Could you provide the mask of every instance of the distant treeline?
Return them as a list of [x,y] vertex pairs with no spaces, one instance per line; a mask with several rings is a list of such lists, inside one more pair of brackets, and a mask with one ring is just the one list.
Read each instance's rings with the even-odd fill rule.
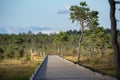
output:
[[[70,54],[76,54],[77,52],[78,43],[79,39],[79,36],[81,32],[76,30],[69,30],[65,32],[56,33],[52,34],[44,34],[40,32],[36,34],[35,34],[30,31],[28,33],[12,34],[0,34],[0,59],[9,58],[14,58],[18,59],[30,54],[30,49],[35,50],[38,52],[41,51],[46,53],[47,54],[56,54],[58,53],[63,55]],[[91,47],[93,45],[95,46],[93,47],[92,48],[95,49],[99,49],[103,50],[103,48],[111,48],[111,44],[110,39],[111,30],[109,29],[105,29],[101,27],[99,27],[96,29],[96,33],[94,30],[95,33],[92,32],[94,31],[89,30],[85,30],[84,35],[84,39],[82,43],[82,49],[88,51],[92,51],[92,50]],[[120,33],[119,29],[118,32],[119,33]],[[58,52],[58,48],[59,46],[59,50]],[[59,39],[60,38],[62,39]],[[93,43],[94,41],[94,44]]]

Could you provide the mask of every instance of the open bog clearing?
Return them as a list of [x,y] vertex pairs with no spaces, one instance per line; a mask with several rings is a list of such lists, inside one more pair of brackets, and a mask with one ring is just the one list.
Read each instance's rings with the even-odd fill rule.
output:
[[44,58],[42,55],[39,59],[39,61],[26,61],[23,63],[22,64],[22,60],[4,60],[0,61],[0,80],[29,80],[29,78],[37,67],[43,60]]

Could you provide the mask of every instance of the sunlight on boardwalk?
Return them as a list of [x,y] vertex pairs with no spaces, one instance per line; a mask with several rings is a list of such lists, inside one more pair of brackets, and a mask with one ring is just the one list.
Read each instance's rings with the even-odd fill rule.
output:
[[61,58],[57,56],[51,55],[53,56],[48,56],[48,58],[44,64],[43,64],[41,68],[38,72],[39,73],[35,76],[34,80],[100,80],[100,79],[93,75],[89,73],[87,73],[77,68],[74,64],[70,64],[70,63],[65,61]]

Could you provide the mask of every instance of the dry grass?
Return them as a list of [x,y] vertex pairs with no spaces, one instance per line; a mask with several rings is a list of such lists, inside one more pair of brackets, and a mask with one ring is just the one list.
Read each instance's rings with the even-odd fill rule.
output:
[[75,56],[64,56],[64,58],[70,61],[75,62],[77,61],[77,57]]
[[[118,76],[117,76],[114,68],[113,58],[113,54],[103,54],[102,56],[98,55],[93,55],[95,56],[91,57],[87,55],[88,56],[84,55],[81,55],[81,62],[78,63],[83,66],[84,66],[93,70],[94,71],[95,71],[105,74],[110,75],[116,77],[120,77]],[[77,61],[77,57],[75,56],[64,56],[64,58],[71,61],[76,63]]]
[[44,58],[44,56],[40,56],[42,57],[39,57],[39,61],[25,61],[23,64],[23,59],[21,60],[4,60],[0,61],[0,80],[29,80],[29,78],[40,63],[41,63]]

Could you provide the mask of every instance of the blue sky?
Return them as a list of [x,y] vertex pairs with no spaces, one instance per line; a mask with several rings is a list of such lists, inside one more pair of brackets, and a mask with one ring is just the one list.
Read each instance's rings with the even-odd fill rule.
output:
[[[100,25],[105,27],[110,28],[109,10],[109,7],[108,0],[0,0],[0,33],[19,33],[31,31],[35,33],[41,32],[46,33],[52,33],[61,31],[65,31],[71,29],[75,29],[79,30],[79,25],[75,24],[77,23],[72,24],[70,19],[69,18],[69,11],[68,11],[70,6],[73,5],[80,5],[78,4],[82,1],[86,1],[91,10],[97,10],[99,13],[99,21]],[[119,21],[120,19],[120,15],[119,17],[120,11],[118,11],[118,8],[120,8],[119,4],[118,6],[117,4],[117,11],[116,16]],[[118,22],[119,30],[120,28],[120,22]]]

